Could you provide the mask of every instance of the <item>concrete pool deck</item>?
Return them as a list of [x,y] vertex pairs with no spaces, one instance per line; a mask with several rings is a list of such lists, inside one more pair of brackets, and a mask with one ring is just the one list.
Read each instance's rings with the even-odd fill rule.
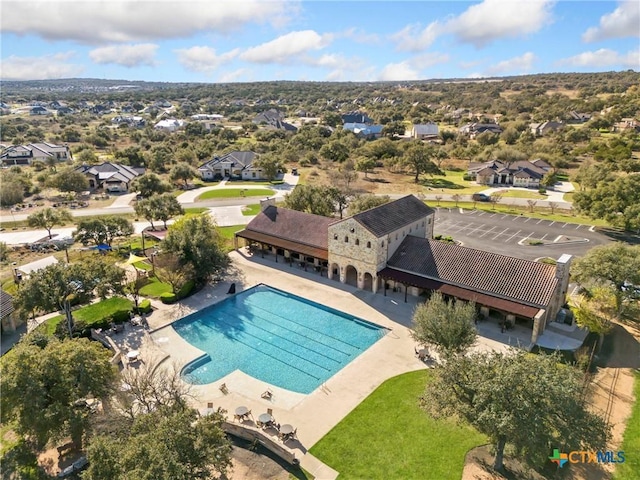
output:
[[[272,255],[263,259],[246,255],[246,250],[229,254],[233,264],[224,282],[209,287],[176,305],[161,305],[148,319],[151,332],[141,347],[141,354],[146,363],[161,359],[163,367],[173,366],[179,369],[204,353],[181,338],[170,325],[174,321],[200,309],[225,299],[230,283],[236,283],[237,291],[242,291],[261,283],[277,288],[364,319],[389,329],[388,333],[308,396],[272,386],[238,371],[233,372],[212,384],[191,386],[195,407],[201,410],[209,403],[227,410],[227,416],[232,420],[235,409],[242,405],[251,409],[254,419],[271,408],[277,423],[290,424],[297,428],[296,457],[302,460],[302,466],[318,478],[335,478],[336,473],[330,469],[323,473],[323,465],[305,452],[325,435],[385,380],[406,372],[428,368],[415,355],[416,342],[411,338],[409,328],[413,312],[420,298],[408,296],[406,304],[404,293],[388,291],[386,296],[360,290],[296,266],[275,262]],[[508,345],[479,336],[477,348],[484,350],[506,350]],[[262,399],[261,394],[268,388],[274,393],[270,400]],[[224,392],[219,388],[223,383],[227,386]]]

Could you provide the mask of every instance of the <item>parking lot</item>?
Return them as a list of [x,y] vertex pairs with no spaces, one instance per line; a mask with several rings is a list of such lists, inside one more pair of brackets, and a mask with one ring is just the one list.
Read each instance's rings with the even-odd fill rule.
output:
[[[510,215],[483,211],[440,208],[436,212],[435,235],[451,236],[454,240],[462,242],[465,246],[530,259],[547,256],[557,258],[564,253],[580,256],[595,246],[607,243],[611,240],[588,225],[583,225],[539,219],[516,215]],[[530,242],[542,242],[538,245],[531,245]]]

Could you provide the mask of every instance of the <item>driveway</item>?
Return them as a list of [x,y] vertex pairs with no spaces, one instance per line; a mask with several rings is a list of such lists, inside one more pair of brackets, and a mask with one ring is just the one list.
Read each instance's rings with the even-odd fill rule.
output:
[[210,208],[210,214],[214,219],[217,225],[221,227],[239,225],[245,225],[255,218],[254,216],[244,216],[242,213],[242,206],[227,206],[223,207],[216,207]]

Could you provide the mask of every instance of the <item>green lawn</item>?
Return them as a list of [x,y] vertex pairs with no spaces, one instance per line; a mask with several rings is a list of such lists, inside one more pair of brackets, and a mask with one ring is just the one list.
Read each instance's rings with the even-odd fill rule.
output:
[[247,205],[242,208],[242,214],[245,216],[252,216],[257,215],[260,211],[260,204],[250,204],[252,205]]
[[11,295],[15,295],[17,292],[18,285],[14,282],[13,278],[11,278],[3,283],[2,286],[2,290]]
[[469,194],[478,192],[486,189],[488,187],[481,185],[477,185],[463,178],[466,171],[444,171],[445,175],[443,176],[424,177],[420,183],[429,189],[426,193],[437,193],[437,191],[449,194]]
[[636,480],[640,473],[640,458],[639,454],[640,450],[640,372],[636,371],[634,384],[635,402],[633,407],[631,416],[628,420],[624,435],[621,450],[625,451],[625,462],[616,466],[613,478],[616,480]]
[[205,192],[198,197],[195,201],[218,198],[227,198],[250,197],[256,196],[263,197],[271,196],[275,194],[274,190],[262,188],[253,188],[249,189],[241,188],[222,188],[220,189],[212,190]]
[[531,191],[519,190],[508,189],[500,191],[500,193],[503,197],[518,198],[537,199],[542,200],[546,200],[548,196],[540,194],[536,191],[532,190]]
[[316,444],[309,450],[313,455],[339,472],[342,479],[419,479],[460,480],[466,452],[472,448],[486,443],[486,438],[470,427],[460,425],[449,419],[436,421],[418,407],[418,400],[430,375],[428,371],[422,370],[401,375],[387,380]]
[[[89,327],[94,324],[101,323],[105,318],[109,317],[115,313],[125,311],[131,311],[133,307],[133,303],[128,299],[121,297],[114,297],[77,309],[72,312],[73,318],[77,321],[83,321]],[[66,319],[63,314],[46,320],[39,328],[42,328],[47,335],[53,335],[58,324]]]
[[172,292],[172,288],[169,284],[161,282],[157,277],[151,277],[146,285],[143,286],[140,290],[141,295],[155,298],[159,298],[162,293]]
[[[596,219],[592,219],[574,214],[563,213],[563,211],[557,210],[553,215],[548,208],[535,207],[534,212],[530,212],[527,206],[507,205],[503,205],[497,204],[494,209],[492,204],[488,202],[477,202],[475,205],[471,202],[462,202],[458,202],[457,207],[469,210],[473,209],[487,211],[494,213],[518,215],[522,215],[526,217],[544,219],[552,221],[565,222],[578,224],[608,227],[611,226],[604,220]],[[457,206],[454,201],[440,201],[439,206],[445,208],[453,208]],[[438,207],[438,202],[429,199],[426,203],[433,208]]]
[[574,192],[568,192],[563,195],[563,200],[566,202],[573,202]]
[[221,237],[225,239],[233,239],[235,233],[241,230],[246,226],[242,225],[233,225],[235,226],[217,227],[217,228],[220,233]]
[[233,180],[229,180],[226,185],[230,185],[242,187],[243,186],[262,186],[267,187],[271,185],[280,185],[284,184],[284,180],[264,181],[255,181]]
[[133,264],[133,266],[139,270],[149,271],[153,269],[152,265],[145,261],[140,261]]

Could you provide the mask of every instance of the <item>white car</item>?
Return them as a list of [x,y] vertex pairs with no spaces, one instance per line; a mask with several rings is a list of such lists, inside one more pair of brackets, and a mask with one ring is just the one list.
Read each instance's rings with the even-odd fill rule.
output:
[[88,464],[88,460],[84,455],[77,460],[57,474],[57,478],[65,478],[84,469]]

